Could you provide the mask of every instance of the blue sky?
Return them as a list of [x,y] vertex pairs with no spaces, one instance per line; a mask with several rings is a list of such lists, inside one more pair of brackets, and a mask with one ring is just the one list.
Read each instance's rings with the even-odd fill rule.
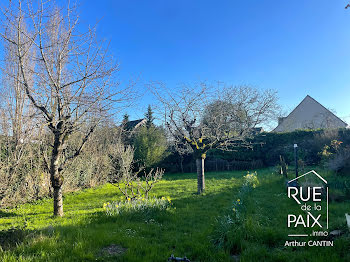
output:
[[[278,90],[281,104],[288,113],[292,109],[308,94],[325,106],[334,109],[338,115],[350,122],[350,10],[345,10],[346,0],[295,0],[291,1],[271,0],[230,0],[225,1],[151,0],[116,1],[108,0],[82,0],[80,8],[81,24],[92,24],[101,19],[98,26],[99,36],[111,40],[111,50],[120,63],[120,78],[123,84],[129,79],[139,78],[138,85],[142,90],[143,84],[151,80],[164,82],[170,89],[182,82],[189,83],[202,80],[213,81],[221,81],[234,85],[249,85],[260,88],[272,88]],[[145,90],[145,95],[137,108],[128,110],[132,118],[142,117],[148,103],[154,103],[151,97]]]

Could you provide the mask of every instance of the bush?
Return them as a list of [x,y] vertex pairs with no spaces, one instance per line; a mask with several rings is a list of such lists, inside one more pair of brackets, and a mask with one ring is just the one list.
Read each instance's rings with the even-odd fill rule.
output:
[[[257,135],[247,141],[250,147],[235,147],[228,151],[224,151],[216,149],[211,150],[207,153],[207,157],[205,163],[205,167],[206,171],[218,171],[247,170],[256,169],[269,166],[274,166],[278,164],[281,156],[285,159],[287,165],[294,164],[294,152],[293,145],[298,143],[298,160],[302,167],[306,165],[318,165],[322,162],[322,157],[319,153],[325,145],[330,144],[332,140],[338,140],[343,142],[343,146],[350,146],[350,129],[342,129],[320,130],[297,130],[293,132],[279,133],[268,133],[264,132]],[[178,153],[172,151],[168,157],[162,162],[162,166],[171,172],[195,172],[195,167],[191,161],[190,157],[185,155],[181,157]]]
[[327,166],[332,170],[341,174],[349,174],[350,170],[350,149],[344,149],[339,152],[335,153],[332,158],[328,160]]
[[159,162],[163,160],[165,156],[165,152],[167,148],[167,142],[164,130],[158,127],[153,126],[147,127],[146,126],[140,128],[135,135],[133,139],[133,145],[135,150],[134,155],[135,159],[140,165],[144,165],[146,168],[155,167]]
[[252,163],[258,160],[262,161],[262,166],[273,166],[278,164],[281,154],[289,165],[294,162],[294,154],[293,145],[298,143],[298,153],[299,159],[303,160],[306,165],[318,165],[321,161],[323,156],[318,153],[326,146],[330,144],[332,140],[338,140],[343,142],[342,146],[350,146],[350,129],[343,129],[323,130],[319,130],[297,130],[292,132],[280,133],[262,133],[247,141],[251,144],[251,148],[241,147],[234,148],[233,152],[227,152],[213,151],[207,156],[211,156],[214,158],[224,159],[228,161],[248,161]]
[[328,144],[324,145],[321,152],[319,152],[319,155],[321,155],[324,165],[328,167],[330,169],[336,172],[346,173],[346,172],[350,171],[350,145],[346,145],[341,141],[334,139]]
[[6,207],[38,199],[48,195],[50,185],[48,172],[43,168],[44,162],[40,154],[45,149],[38,143],[27,142],[16,145],[12,138],[9,136],[0,137],[0,206]]
[[158,168],[154,169],[152,168],[147,172],[143,167],[135,168],[134,153],[134,149],[130,145],[126,146],[120,143],[121,144],[116,145],[113,151],[109,155],[112,168],[109,177],[109,181],[116,186],[125,197],[125,199],[137,199],[144,195],[147,199],[149,193],[158,182],[163,178],[164,170]]
[[[51,188],[50,176],[46,165],[45,156],[49,155],[51,150],[47,145],[49,143],[45,134],[44,133],[32,140],[25,141],[16,146],[11,136],[0,136],[0,206],[6,207],[39,199],[50,196]],[[70,163],[65,170],[63,186],[64,192],[74,191],[83,188],[87,188],[106,183],[111,169],[108,154],[114,147],[118,134],[118,129],[107,126],[105,127],[99,127],[87,142],[81,154]],[[76,151],[80,135],[76,134],[76,139],[72,139],[64,150],[65,154],[70,155]]]

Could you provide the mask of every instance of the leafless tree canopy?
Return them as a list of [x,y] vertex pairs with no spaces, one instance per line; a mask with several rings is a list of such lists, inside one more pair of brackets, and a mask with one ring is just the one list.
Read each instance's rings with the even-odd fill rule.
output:
[[3,20],[4,28],[2,35],[7,46],[13,50],[13,55],[18,58],[18,66],[19,72],[8,72],[9,76],[21,84],[30,100],[48,122],[48,127],[52,129],[62,120],[68,119],[71,125],[70,129],[79,127],[83,121],[84,117],[92,117],[108,110],[116,91],[111,89],[116,87],[117,83],[113,78],[113,74],[118,68],[114,62],[112,56],[107,55],[108,44],[97,40],[95,28],[91,28],[86,32],[78,33],[78,18],[75,8],[60,9],[50,2],[42,2],[34,3],[30,1],[19,1],[18,4],[11,3],[10,8],[3,10]]
[[[8,79],[12,79],[16,90],[23,92],[40,119],[39,123],[52,133],[51,139],[52,152],[46,164],[51,176],[51,182],[54,189],[54,199],[60,198],[60,192],[63,181],[62,172],[69,160],[74,158],[80,154],[85,144],[99,122],[111,109],[112,105],[125,99],[125,89],[121,90],[115,78],[115,72],[119,69],[113,58],[108,52],[108,43],[97,40],[95,27],[91,27],[85,32],[80,32],[79,18],[75,8],[68,4],[66,8],[60,8],[50,1],[22,1],[10,2],[8,7],[2,9],[2,28],[1,35],[4,41],[4,45],[14,64],[14,70],[3,70],[6,74]],[[66,154],[65,147],[70,135],[78,132],[82,133],[81,142],[77,146],[75,151]],[[64,215],[60,207],[55,207],[55,214]]]
[[210,138],[210,140],[214,141],[213,146],[218,147],[222,147],[227,150],[227,146],[234,145],[237,143],[241,143],[248,137],[252,135],[255,127],[266,124],[274,118],[278,109],[276,92],[272,90],[261,91],[247,86],[240,86],[236,87],[231,86],[225,87],[219,91],[219,97],[205,106],[200,125],[203,130],[203,136]]
[[219,149],[229,150],[236,146],[248,145],[246,139],[254,133],[254,128],[267,122],[276,116],[278,109],[276,92],[272,90],[260,90],[245,86],[227,86],[219,84],[215,87],[208,85],[204,82],[194,86],[183,85],[179,88],[175,89],[171,91],[161,84],[153,84],[151,89],[164,106],[164,116],[165,122],[176,146],[181,152],[192,151],[196,159],[198,178],[198,193],[204,192],[204,161],[207,151],[214,148]]
[[210,86],[204,83],[192,87],[184,85],[172,92],[171,92],[163,86],[154,87],[154,92],[164,105],[164,116],[166,124],[175,141],[187,144],[195,151],[201,151],[205,152],[211,148],[221,148],[227,150],[231,146],[240,145],[245,141],[247,137],[252,135],[255,127],[266,124],[273,119],[278,111],[277,98],[276,92],[272,90],[261,90],[245,86],[223,86],[219,85],[216,87]]

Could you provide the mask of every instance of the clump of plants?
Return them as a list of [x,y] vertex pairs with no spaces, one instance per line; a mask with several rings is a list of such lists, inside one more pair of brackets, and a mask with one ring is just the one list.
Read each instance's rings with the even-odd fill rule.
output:
[[256,172],[252,173],[247,172],[249,173],[242,178],[244,179],[243,184],[239,191],[237,195],[237,199],[233,201],[231,208],[227,215],[218,218],[217,221],[218,225],[215,231],[213,236],[212,241],[217,247],[222,248],[228,240],[228,235],[237,230],[242,224],[245,221],[246,217],[245,215],[249,198],[249,192],[250,192],[259,185],[259,181]]
[[342,141],[334,140],[333,139],[329,145],[325,145],[322,150],[319,154],[321,155],[324,165],[331,169],[332,170],[339,173],[348,173],[346,172],[350,170],[350,150],[349,146],[344,146]]
[[256,172],[252,173],[247,172],[249,173],[247,175],[243,177],[244,181],[242,186],[238,193],[237,198],[233,203],[232,205],[233,217],[237,220],[244,218],[244,214],[246,206],[245,207],[244,202],[247,200],[248,194],[251,190],[255,188],[259,185],[259,181]]
[[106,212],[108,216],[118,215],[126,213],[136,212],[140,212],[152,210],[164,210],[171,206],[171,198],[169,197],[155,198],[156,197],[151,198],[147,198],[141,197],[143,198],[138,198],[132,199],[128,198],[126,201],[121,200],[121,201],[110,202],[104,203],[103,207]]
[[164,170],[158,168],[154,169],[153,168],[147,171],[144,166],[140,166],[135,164],[134,157],[134,149],[131,145],[125,146],[119,143],[115,148],[112,154],[110,154],[111,165],[112,167],[110,177],[110,182],[117,187],[124,196],[126,200],[134,200],[142,198],[148,199],[150,192],[158,182],[163,178]]
[[159,199],[154,197],[150,197],[149,194],[156,184],[163,178],[164,170],[157,168],[148,170],[134,160],[134,149],[131,145],[125,146],[120,142],[114,149],[112,153],[109,155],[111,163],[110,181],[112,185],[116,186],[123,195],[119,201],[110,202],[104,203],[103,207],[108,215],[118,215],[124,213],[153,210],[165,210],[171,205],[171,201],[170,197],[163,197]]
[[247,172],[249,173],[247,175],[243,177],[244,181],[242,186],[238,193],[237,198],[238,199],[234,200],[232,205],[233,217],[237,220],[243,219],[246,207],[245,202],[246,202],[248,197],[248,193],[259,185],[259,181],[256,172],[252,173]]
[[259,185],[259,181],[257,176],[257,172],[256,171],[253,173],[249,173],[245,176],[244,177],[244,182],[242,188],[240,192],[243,191],[245,192],[250,191],[254,188]]

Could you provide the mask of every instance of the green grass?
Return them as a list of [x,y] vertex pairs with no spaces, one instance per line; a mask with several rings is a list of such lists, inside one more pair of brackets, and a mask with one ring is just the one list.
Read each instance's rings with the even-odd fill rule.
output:
[[[196,195],[196,174],[168,174],[155,188],[151,195],[157,197],[170,196],[172,200],[172,207],[162,211],[128,214],[112,217],[106,216],[102,207],[105,202],[119,200],[121,195],[114,186],[108,184],[100,187],[67,194],[64,198],[65,218],[52,218],[52,200],[46,199],[0,212],[0,239],[5,249],[0,253],[0,261],[115,261],[115,258],[104,257],[100,255],[103,248],[112,244],[118,245],[127,249],[123,255],[117,257],[117,261],[166,261],[171,254],[182,257],[186,256],[193,261],[233,261],[232,255],[237,255],[244,261],[291,261],[292,257],[304,261],[318,261],[313,258],[319,258],[330,261],[340,261],[345,258],[350,247],[349,238],[345,236],[337,240],[335,248],[311,248],[301,249],[285,248],[284,243],[287,238],[286,217],[286,210],[295,209],[295,204],[286,197],[282,179],[272,173],[272,169],[258,170],[260,185],[250,193],[246,221],[234,232],[228,232],[225,248],[218,248],[212,242],[219,225],[216,219],[230,212],[232,203],[235,199],[243,181],[244,171],[236,172],[206,173],[206,192],[203,196]],[[330,218],[331,228],[345,227],[344,213],[350,212],[350,202],[330,203]],[[25,233],[15,228],[25,228]]]
[[[233,254],[239,255],[241,261],[346,261],[350,261],[350,236],[346,227],[346,223],[344,214],[350,211],[350,201],[336,202],[329,202],[329,232],[336,229],[341,229],[344,233],[342,237],[334,239],[334,247],[284,247],[286,240],[297,240],[301,241],[318,240],[331,240],[325,237],[321,238],[309,237],[305,238],[297,237],[288,237],[288,234],[312,233],[312,229],[298,228],[295,229],[287,227],[287,214],[300,214],[300,209],[294,200],[286,198],[286,188],[282,186],[285,180],[271,173],[258,171],[260,183],[259,187],[252,191],[249,196],[244,220],[237,224],[233,224],[229,229],[225,228],[226,233],[224,247]],[[316,170],[329,181],[338,180],[332,173],[321,170]],[[330,195],[334,190],[330,187]]]

